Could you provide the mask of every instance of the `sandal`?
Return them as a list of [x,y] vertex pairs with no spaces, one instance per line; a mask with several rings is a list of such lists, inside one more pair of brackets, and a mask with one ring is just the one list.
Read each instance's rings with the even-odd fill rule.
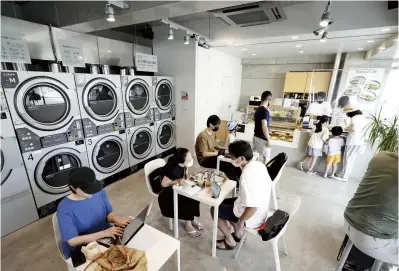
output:
[[185,226],[184,228],[186,231],[187,232],[189,233],[191,237],[196,238],[197,238],[201,237],[201,233],[197,230],[193,230],[191,231],[187,230],[187,228]]
[[193,228],[194,226],[198,231],[202,231],[204,230],[204,226],[199,222],[195,221],[192,221]]
[[231,250],[236,249],[234,248],[238,245],[236,244],[235,246],[231,246],[228,244],[227,243],[225,239],[221,240],[222,244],[223,242],[225,247],[224,248],[222,247],[218,247],[216,244],[216,248],[220,250]]

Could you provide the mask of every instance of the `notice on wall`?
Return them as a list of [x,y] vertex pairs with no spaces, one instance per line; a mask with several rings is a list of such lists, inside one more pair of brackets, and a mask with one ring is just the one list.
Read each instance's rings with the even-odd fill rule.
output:
[[26,40],[22,38],[16,37],[5,36],[1,36],[1,62],[23,63],[30,64],[31,62],[30,56]]
[[157,57],[158,56],[146,54],[136,52],[135,55],[135,63],[136,69],[137,71],[154,72],[158,72]]
[[360,109],[367,110],[373,110],[375,106],[375,103],[381,95],[382,89],[381,85],[384,75],[385,69],[381,68],[374,69],[355,69],[348,71],[348,73],[344,88],[338,97],[347,96],[350,98],[351,103],[355,103],[358,104]]
[[84,59],[83,50],[81,46],[77,44],[70,43],[69,41],[61,40],[60,39],[59,43],[61,54],[62,62],[64,66],[77,67],[85,67],[85,63]]

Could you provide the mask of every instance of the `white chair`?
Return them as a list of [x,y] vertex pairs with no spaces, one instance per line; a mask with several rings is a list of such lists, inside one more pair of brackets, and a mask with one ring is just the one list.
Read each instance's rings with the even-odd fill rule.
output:
[[[152,198],[147,214],[148,217],[149,215],[151,210],[154,202],[158,198],[158,194],[154,193],[152,189],[152,187],[150,183],[149,176],[153,171],[164,166],[165,166],[166,163],[164,159],[159,158],[149,162],[144,166],[144,170],[146,182],[147,187],[149,192],[152,196]],[[173,230],[173,220],[171,217],[169,220],[169,226],[170,230]]]
[[62,251],[62,239],[60,231],[58,222],[57,213],[55,213],[52,218],[52,221],[55,238],[56,244],[60,255],[63,260],[66,264],[68,269],[68,271],[73,271],[76,269],[68,263]]
[[[284,238],[284,234],[292,218],[299,208],[301,203],[301,198],[297,195],[290,204],[286,211],[289,215],[289,218],[287,222],[278,234],[278,235],[271,239],[266,242],[268,242],[272,244],[276,269],[276,271],[281,271],[280,264],[278,245],[278,242],[280,238],[282,238],[284,247],[284,252],[287,256],[288,255],[286,246]],[[235,259],[237,259],[243,245],[247,237],[248,233],[250,233],[256,235],[257,235],[259,239],[260,237],[258,233],[258,229],[245,228],[244,234],[242,238],[238,248],[234,256]]]
[[288,160],[287,158],[287,160],[282,166],[279,172],[275,178],[272,182],[273,183],[271,189],[272,198],[274,207],[275,211],[276,210],[278,209],[277,200],[278,197],[280,200],[280,193],[278,183],[280,179],[284,168]]

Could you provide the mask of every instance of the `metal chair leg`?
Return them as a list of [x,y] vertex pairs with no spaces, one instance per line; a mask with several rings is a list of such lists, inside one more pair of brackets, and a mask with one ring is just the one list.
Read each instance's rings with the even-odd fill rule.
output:
[[247,237],[248,233],[249,232],[245,231],[238,248],[237,249],[237,250],[234,256],[234,259],[237,259],[240,252],[245,241]]
[[342,271],[342,269],[351,250],[353,246],[353,244],[349,238],[348,241],[341,256],[338,266],[336,269],[336,271]]
[[147,213],[147,217],[148,217],[152,209],[153,204],[155,200],[155,197],[153,197],[149,205],[149,207]]
[[274,260],[275,260],[276,271],[281,271],[279,255],[278,244],[277,240],[275,240],[271,242],[273,247]]
[[173,219],[171,218],[169,218],[169,228],[172,232],[173,230]]
[[284,235],[282,235],[283,246],[284,250],[283,250],[286,256],[287,254],[288,256],[288,253],[285,240]]
[[373,267],[372,265],[371,271],[379,271],[381,268],[383,262],[382,262],[378,260],[374,260]]

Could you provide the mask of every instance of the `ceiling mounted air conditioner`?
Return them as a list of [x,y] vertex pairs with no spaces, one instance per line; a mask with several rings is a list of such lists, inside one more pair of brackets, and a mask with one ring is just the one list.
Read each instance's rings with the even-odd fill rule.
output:
[[210,11],[208,12],[225,23],[230,26],[246,27],[256,25],[267,24],[273,22],[285,20],[286,16],[284,12],[282,7],[277,3],[273,2],[258,2],[231,7]]

